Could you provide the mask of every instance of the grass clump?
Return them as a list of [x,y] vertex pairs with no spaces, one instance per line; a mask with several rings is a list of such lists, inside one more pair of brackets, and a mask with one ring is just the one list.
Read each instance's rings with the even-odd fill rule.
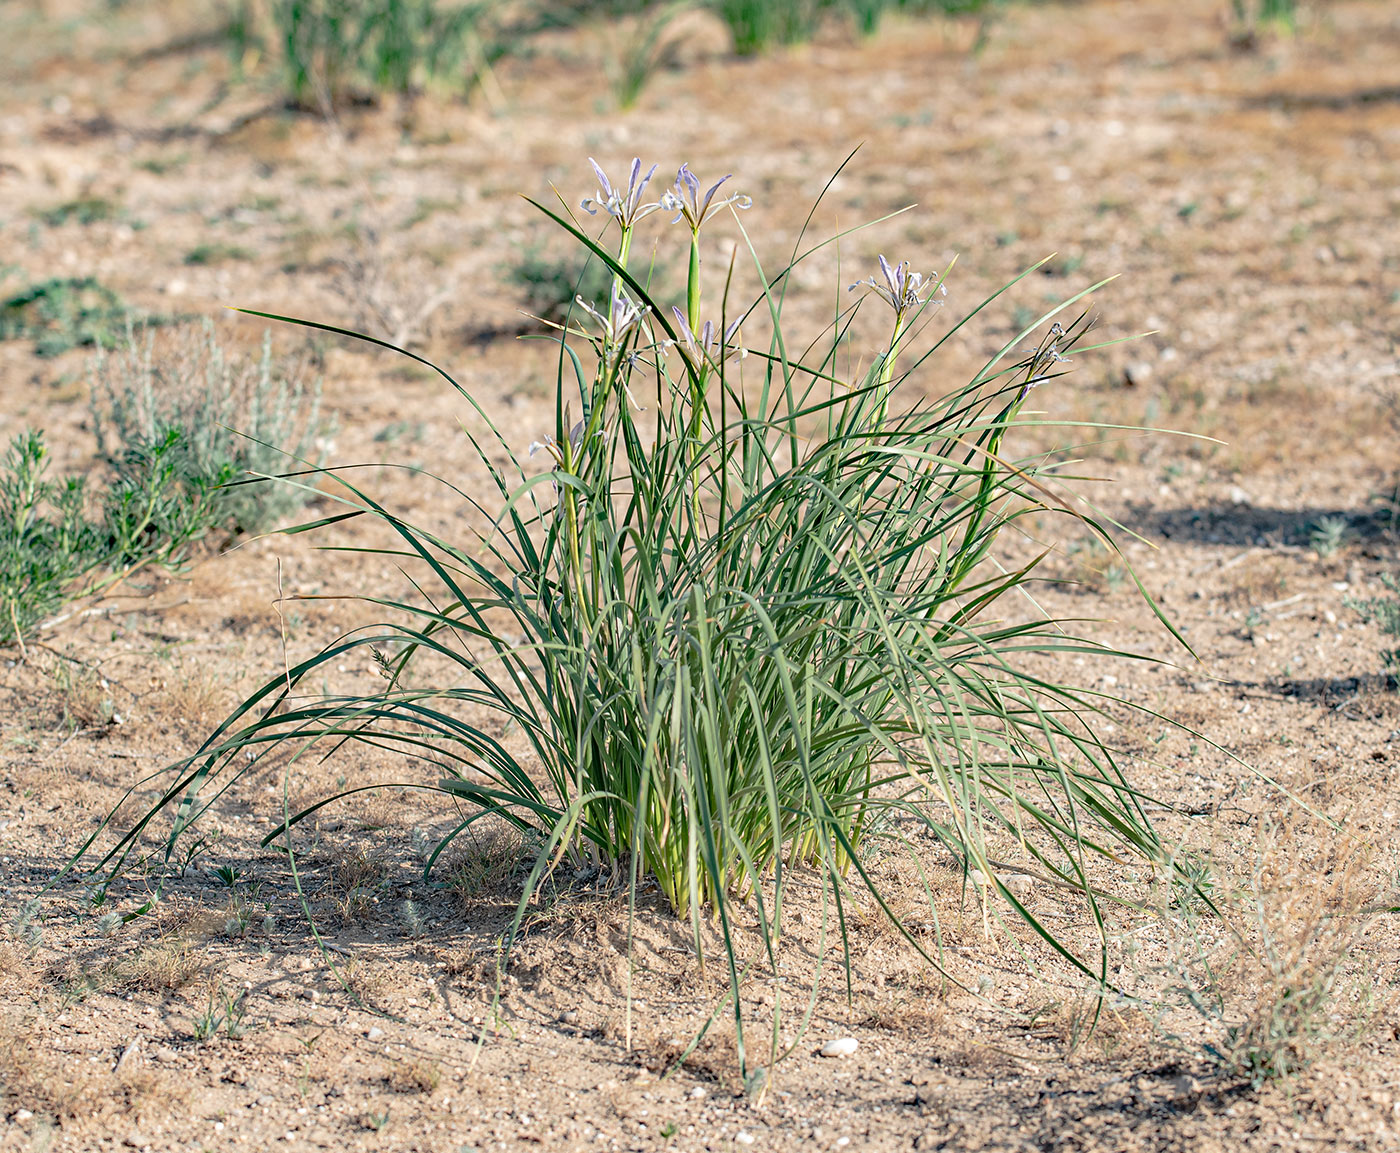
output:
[[497,6],[488,2],[448,4],[438,0],[272,0],[264,7],[245,2],[232,25],[235,51],[245,57],[257,44],[270,44],[280,58],[284,84],[294,102],[308,108],[329,108],[346,101],[358,87],[403,96],[428,83],[454,81],[469,83],[504,50],[491,17]]
[[811,39],[818,26],[823,6],[821,0],[715,0],[715,10],[728,27],[732,35],[735,52],[740,55],[754,55],[775,45],[799,43]]
[[[877,907],[912,948],[946,971],[936,945],[942,897],[926,882],[917,915],[896,911],[868,862],[876,849],[911,877],[929,877],[929,855],[973,878],[990,914],[1020,920],[1064,959],[1105,984],[1106,950],[1089,962],[1016,896],[1009,857],[1082,895],[1090,922],[1101,924],[1095,865],[1131,855],[1170,869],[1139,795],[1094,729],[1095,694],[1037,672],[1040,658],[1119,656],[1016,596],[1032,580],[1036,559],[1013,561],[997,547],[1003,530],[1049,512],[1112,543],[1106,528],[1073,509],[1052,457],[1014,452],[1028,403],[1051,389],[1087,325],[1050,323],[1027,350],[1023,331],[965,385],[930,396],[920,386],[942,341],[923,339],[944,298],[943,276],[884,261],[818,337],[797,340],[783,314],[791,270],[830,242],[798,250],[777,274],[766,271],[742,224],[748,198],[700,183],[686,166],[655,201],[639,160],[616,187],[595,165],[599,191],[581,205],[607,226],[597,235],[570,213],[540,209],[612,275],[607,307],[581,311],[560,338],[553,421],[527,450],[492,424],[480,403],[452,381],[487,424],[476,450],[493,486],[489,499],[449,485],[478,525],[462,540],[410,524],[337,471],[346,516],[377,521],[395,542],[376,547],[413,575],[410,595],[375,601],[396,619],[350,633],[261,686],[165,784],[162,798],[109,849],[100,866],[115,876],[162,810],[175,809],[167,853],[227,787],[284,743],[310,750],[361,742],[433,764],[432,788],[460,809],[461,821],[426,854],[428,868],[462,831],[485,819],[535,845],[509,944],[554,868],[607,868],[636,900],[643,879],[651,879],[704,953],[711,921],[718,927],[741,1068],[753,1074],[738,987],[748,976],[778,976],[785,893],[793,882],[822,892],[823,920],[849,967],[848,919],[855,904]],[[666,308],[632,269],[632,246],[654,215],[670,220],[688,268],[683,306]],[[736,266],[718,280],[702,261],[701,235],[726,217],[752,258],[753,296],[739,305]],[[317,690],[356,650],[376,659],[385,676],[374,693]],[[320,801],[267,835],[281,844]],[[766,1064],[781,1056],[776,1019]],[[874,340],[861,364],[848,350]],[[874,301],[880,339],[864,311]]]
[[849,20],[861,36],[869,36],[877,31],[886,12],[899,12],[914,16],[986,14],[991,10],[1004,6],[1007,0],[711,0],[711,6],[731,31],[735,52],[740,55],[755,55],[778,45],[802,43],[813,38],[826,16]]

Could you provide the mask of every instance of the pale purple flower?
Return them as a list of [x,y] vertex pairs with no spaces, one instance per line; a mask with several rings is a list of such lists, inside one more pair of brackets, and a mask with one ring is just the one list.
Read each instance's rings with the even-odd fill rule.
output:
[[687,358],[697,367],[705,360],[717,363],[734,355],[746,356],[746,350],[736,344],[734,339],[744,317],[736,318],[721,335],[713,321],[707,320],[697,334],[692,331],[684,314],[678,307],[673,306],[672,310],[682,339],[678,342]]
[[[908,262],[903,262],[892,268],[884,256],[880,254],[878,258],[883,280],[872,277],[849,286],[849,292],[864,286],[870,288],[895,310],[897,318],[902,319],[906,313],[923,305],[931,292],[939,297],[946,297],[946,288],[937,273],[929,273],[927,277],[922,274],[910,271]],[[942,304],[942,299],[930,301],[935,304]]]
[[666,211],[673,211],[677,213],[672,222],[677,223],[684,218],[693,232],[698,230],[706,219],[721,208],[731,204],[740,209],[748,209],[752,202],[750,197],[738,193],[716,200],[716,194],[720,188],[733,174],[727,175],[715,183],[702,197],[700,193],[700,182],[684,162],[678,171],[673,188],[663,194],[659,206]]
[[585,198],[581,203],[583,210],[594,216],[600,209],[617,219],[624,229],[630,228],[638,221],[661,207],[661,203],[642,204],[642,196],[657,167],[655,164],[642,176],[640,158],[633,158],[628,186],[625,190],[614,186],[594,159],[590,157],[589,161],[599,182],[599,188],[594,197]]
[[[537,441],[531,442],[527,450],[528,455],[532,456],[539,450],[544,450],[551,456],[559,467],[563,467],[564,461],[563,455],[556,440],[550,435],[546,434],[543,442]],[[580,420],[572,428],[569,435],[569,441],[572,453],[576,453],[581,443],[584,430],[584,423]]]
[[649,310],[646,306],[633,301],[616,280],[612,283],[608,316],[603,315],[580,296],[576,297],[575,303],[602,325],[605,341],[612,346],[620,343],[626,335],[645,315]]

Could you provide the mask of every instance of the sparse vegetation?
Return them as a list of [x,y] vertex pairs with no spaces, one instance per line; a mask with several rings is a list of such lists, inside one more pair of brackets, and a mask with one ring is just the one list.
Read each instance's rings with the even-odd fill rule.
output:
[[860,35],[868,36],[876,32],[886,12],[896,12],[919,16],[937,14],[944,15],[985,14],[1005,4],[1008,0],[711,0],[711,5],[731,30],[735,51],[740,55],[751,55],[774,47],[811,40],[826,15],[851,21]]
[[[32,339],[37,355],[51,357],[77,347],[114,345],[122,338],[133,318],[133,313],[113,290],[91,277],[78,278],[54,278],[36,283],[0,302],[0,340]],[[156,323],[155,318],[145,317],[145,324]]]
[[572,317],[581,317],[580,300],[596,311],[605,308],[612,281],[612,273],[603,261],[586,256],[570,259],[552,258],[540,252],[531,252],[509,269],[509,281],[522,292],[524,309],[531,315],[553,325],[563,325]]
[[1321,861],[1300,861],[1297,819],[1285,818],[1267,824],[1261,832],[1253,874],[1229,891],[1214,892],[1230,936],[1211,953],[1192,910],[1173,926],[1179,957],[1190,958],[1180,969],[1186,999],[1206,1018],[1214,1036],[1204,1044],[1207,1057],[1227,1077],[1246,1080],[1256,1089],[1268,1081],[1293,1078],[1321,1054],[1352,1041],[1367,1024],[1368,1005],[1348,994],[1347,983],[1370,986],[1346,975],[1354,948],[1373,914],[1367,910],[1369,884],[1360,847],[1349,842],[1345,834],[1333,831]]
[[230,1039],[240,1039],[247,1031],[245,1020],[247,1011],[246,990],[241,989],[231,993],[224,988],[222,981],[216,980],[210,984],[204,1009],[192,1018],[191,1031],[194,1040],[202,1042],[214,1039],[221,1031]]
[[495,25],[496,5],[482,2],[447,3],[442,0],[270,0],[266,7],[245,1],[232,27],[235,51],[241,59],[258,43],[272,48],[280,60],[286,89],[296,102],[308,108],[329,109],[351,97],[357,90],[407,95],[417,87],[434,81],[468,88],[476,76],[504,51],[509,36]]
[[250,479],[296,471],[296,461],[313,453],[318,427],[318,395],[273,359],[269,342],[256,363],[228,356],[207,324],[197,335],[187,334],[174,355],[156,356],[153,331],[138,337],[128,328],[126,344],[112,353],[100,350],[92,365],[92,417],[99,450],[98,486],[90,486],[87,474],[51,479],[45,435],[34,429],[14,437],[0,465],[0,644],[19,644],[68,600],[96,594],[143,565],[179,566],[195,544],[216,530],[234,535],[260,531],[305,505],[311,490],[306,486],[245,483]]
[[[1296,29],[1266,0],[1040,5],[984,0],[768,0],[808,26],[741,59],[716,0],[306,0],[303,14],[485,13],[462,61],[377,73],[378,44],[349,44],[342,67],[311,46],[299,95],[277,24],[293,0],[0,0],[7,50],[0,96],[0,303],[51,285],[7,315],[0,362],[0,633],[0,830],[0,1146],[20,1148],[271,1148],[948,1147],[1004,1140],[1027,1148],[1378,1147],[1395,1133],[1400,1012],[1392,954],[1400,856],[1391,846],[1399,784],[1400,581],[1395,310],[1400,184],[1386,4],[1296,5]],[[317,317],[442,363],[466,395],[445,394],[428,364],[320,330],[305,345],[339,423],[333,445],[307,385],[279,455],[222,428],[253,429],[231,397],[260,375],[258,331],[236,355],[225,302]],[[759,202],[712,217],[698,237],[699,311],[674,166],[689,152]],[[612,175],[635,151],[662,161],[624,254],[625,178],[579,210],[585,152]],[[232,477],[202,491],[195,531],[168,568],[138,559],[178,532],[190,474]],[[120,876],[53,873],[89,835],[96,853],[130,837]],[[211,370],[202,328],[140,323],[141,309],[213,316],[232,374]],[[950,270],[946,306],[918,283],[901,340],[891,275]],[[294,332],[275,327],[271,377],[295,384]],[[842,141],[865,147],[808,214]],[[1036,359],[1073,374],[1041,382],[1004,418]],[[262,517],[309,530],[250,541],[241,531]],[[1062,299],[1113,273],[1114,286],[1051,318]],[[549,236],[521,189],[573,227]],[[1006,276],[1061,251],[985,307]],[[1176,624],[1193,651],[1178,647],[1138,588]]]
[[[1347,605],[1369,622],[1376,624],[1383,637],[1400,639],[1400,583],[1392,573],[1381,574],[1382,585],[1394,595],[1360,599],[1348,598]],[[1392,686],[1400,683],[1400,647],[1382,649],[1381,657]]]

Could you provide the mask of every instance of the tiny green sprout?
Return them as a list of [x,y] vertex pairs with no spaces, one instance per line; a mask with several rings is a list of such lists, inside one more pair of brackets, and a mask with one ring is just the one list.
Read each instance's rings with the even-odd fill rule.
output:
[[1350,524],[1344,516],[1321,516],[1313,526],[1309,534],[1309,544],[1321,559],[1330,558],[1346,544],[1350,535]]

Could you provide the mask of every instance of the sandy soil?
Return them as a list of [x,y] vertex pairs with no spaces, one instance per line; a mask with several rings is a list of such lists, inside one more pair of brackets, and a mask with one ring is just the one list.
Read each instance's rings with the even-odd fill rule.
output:
[[[192,750],[242,693],[367,615],[345,600],[275,610],[281,592],[396,592],[391,567],[315,551],[304,538],[262,538],[173,576],[146,573],[2,662],[0,788],[0,1149],[1030,1149],[1392,1148],[1400,1130],[1400,955],[1393,916],[1400,704],[1381,678],[1380,640],[1346,602],[1378,593],[1397,551],[1389,504],[1400,403],[1400,16],[1390,4],[1340,1],[1307,9],[1298,34],[1231,51],[1223,1],[1089,2],[1010,11],[975,57],[972,24],[891,22],[867,44],[834,31],[814,45],[749,62],[728,58],[718,29],[695,17],[677,69],[660,72],[633,112],[613,111],[601,30],[560,33],[472,100],[344,111],[336,121],[275,110],[265,87],[233,78],[204,4],[3,1],[5,83],[0,108],[0,289],[55,276],[94,276],[151,313],[214,316],[227,343],[253,350],[262,328],[221,313],[228,302],[405,334],[451,369],[520,447],[549,427],[550,351],[512,338],[522,322],[506,270],[551,233],[522,196],[591,194],[586,156],[617,170],[634,156],[734,179],[755,201],[744,221],[762,255],[781,259],[827,178],[861,145],[815,219],[819,233],[918,205],[846,243],[796,283],[792,322],[820,327],[839,289],[868,272],[877,252],[940,269],[956,254],[949,315],[1054,251],[1058,255],[950,344],[922,386],[960,380],[1047,302],[1118,273],[1093,300],[1105,337],[1151,334],[1086,357],[1040,401],[1051,418],[1162,426],[1212,439],[1111,433],[1082,450],[1097,502],[1131,529],[1125,554],[1200,658],[1170,640],[1118,571],[1072,536],[1059,540],[1042,600],[1052,613],[1093,618],[1094,636],[1166,662],[1074,667],[1074,677],[1183,722],[1209,741],[1115,709],[1118,736],[1170,839],[1213,857],[1224,919],[1115,911],[1107,927],[1113,980],[1139,1000],[1100,1002],[1021,931],[994,929],[946,862],[934,863],[949,967],[976,995],[946,985],[868,910],[856,917],[851,998],[828,965],[806,1033],[797,1035],[820,910],[800,907],[791,933],[795,990],[779,1031],[795,1045],[758,1095],[739,1086],[732,1030],[719,1029],[667,1075],[723,989],[717,966],[699,967],[687,934],[647,895],[629,941],[626,905],[606,876],[584,876],[536,910],[503,984],[494,951],[519,891],[518,845],[503,836],[473,842],[425,885],[414,846],[455,814],[397,789],[330,809],[301,847],[299,896],[287,857],[257,844],[280,813],[282,784],[308,797],[337,779],[411,781],[411,767],[379,761],[267,767],[228,794],[193,865],[152,915],[104,935],[101,914],[138,906],[152,877],[138,869],[96,910],[79,880],[40,892],[129,784]],[[480,419],[436,379],[385,354],[321,347],[334,462],[415,461],[468,486],[481,479],[460,432]],[[50,360],[16,340],[0,344],[0,436],[44,426],[60,467],[87,467],[93,452],[82,349]],[[1241,1026],[1270,1024],[1313,1059],[1303,1072],[1259,1086],[1212,1058]],[[374,469],[374,492],[449,532],[461,513],[439,487]],[[1048,921],[1092,948],[1082,908],[1043,884],[1029,898]],[[107,219],[46,224],[41,214],[82,197],[110,202]],[[1309,534],[1328,515],[1346,520],[1345,541],[1323,558]],[[773,986],[744,989],[754,1020],[772,1021]],[[823,1041],[857,1037],[853,1056],[819,1058]]]

